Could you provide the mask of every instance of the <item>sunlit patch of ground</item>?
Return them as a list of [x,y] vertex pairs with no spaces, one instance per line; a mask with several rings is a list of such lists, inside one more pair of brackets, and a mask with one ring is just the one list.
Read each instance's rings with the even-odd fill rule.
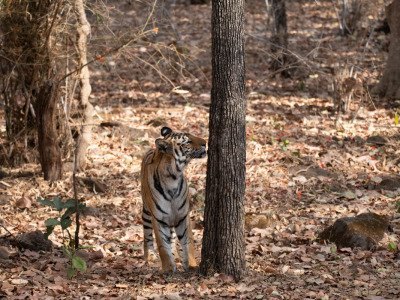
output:
[[[385,37],[378,34],[361,53],[365,40],[338,36],[337,19],[329,1],[311,1],[289,2],[290,49],[301,59],[301,69],[295,72],[292,80],[270,75],[264,1],[249,1],[246,26],[247,68],[247,145],[246,216],[248,223],[246,238],[248,274],[242,282],[234,283],[229,277],[219,274],[205,279],[194,272],[162,276],[157,259],[146,264],[142,259],[141,207],[139,177],[140,158],[153,144],[163,124],[207,138],[210,79],[210,6],[174,6],[174,16],[188,54],[184,72],[176,75],[161,58],[159,68],[168,75],[174,74],[175,90],[150,67],[115,56],[105,63],[91,66],[93,91],[91,100],[96,110],[95,122],[118,121],[120,126],[112,127],[95,126],[94,140],[88,151],[89,166],[82,176],[92,177],[106,184],[108,190],[102,194],[79,185],[79,195],[91,209],[82,220],[82,242],[103,254],[104,258],[91,261],[87,272],[70,281],[66,279],[66,261],[59,250],[51,254],[12,250],[10,260],[0,260],[1,295],[11,298],[76,298],[82,296],[96,298],[143,298],[191,299],[225,297],[249,299],[354,299],[394,299],[400,297],[399,261],[387,248],[388,242],[398,243],[399,224],[394,203],[399,200],[398,190],[382,185],[386,178],[399,174],[399,134],[394,122],[394,110],[386,109],[377,99],[361,104],[357,98],[351,106],[352,113],[344,117],[337,127],[332,112],[332,77],[328,68],[337,66],[354,67],[368,83],[375,83],[382,69],[385,56],[380,46]],[[36,197],[73,196],[71,172],[65,172],[65,179],[50,186],[41,178],[37,164],[30,164],[14,170],[0,182],[1,223],[13,234],[44,228],[44,219],[58,214],[37,204]],[[315,243],[316,234],[337,218],[369,210],[394,217],[394,232],[386,236],[376,252],[360,251],[337,251],[332,246]],[[193,197],[193,219],[197,256],[200,260],[206,167],[206,160],[193,161],[187,170]],[[121,7],[121,13],[111,9],[111,16],[120,16],[110,27],[118,33],[128,29],[133,15],[141,15],[124,1],[110,1],[109,6]],[[130,57],[144,57],[154,48],[143,46],[129,49]],[[21,198],[32,202],[29,208],[18,208]],[[94,25],[93,36],[94,42],[102,31]],[[373,141],[372,136],[385,137],[383,145]],[[60,231],[50,238],[60,245]]]

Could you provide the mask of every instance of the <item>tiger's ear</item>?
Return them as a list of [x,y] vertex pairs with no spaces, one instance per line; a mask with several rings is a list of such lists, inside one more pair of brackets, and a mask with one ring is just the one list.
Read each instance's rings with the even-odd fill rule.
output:
[[171,132],[172,134],[172,129],[168,127],[163,127],[161,130],[161,135],[164,137],[170,134]]
[[172,145],[167,141],[161,138],[157,139],[156,139],[155,143],[157,148],[160,152],[168,154],[172,154]]

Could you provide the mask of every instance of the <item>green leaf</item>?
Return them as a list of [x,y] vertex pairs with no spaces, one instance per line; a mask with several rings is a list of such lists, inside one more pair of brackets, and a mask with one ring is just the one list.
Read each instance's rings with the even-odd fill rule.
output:
[[55,207],[57,211],[61,211],[64,207],[64,205],[61,199],[62,198],[56,197],[53,199],[54,207]]
[[49,236],[53,231],[54,229],[54,226],[47,226],[46,230],[46,234],[44,235],[47,240]]
[[38,201],[40,203],[45,206],[53,207],[54,208],[58,211],[61,211],[64,207],[64,203],[63,203],[61,198],[59,197],[55,197],[51,200],[47,199],[43,199],[39,198]]
[[60,223],[61,227],[63,230],[69,227],[72,223],[72,221],[70,217],[65,217],[67,218],[62,218]]
[[46,227],[51,227],[51,226],[53,227],[57,225],[60,225],[60,221],[58,219],[52,218],[50,218],[46,220],[45,223]]
[[75,199],[69,199],[64,203],[64,207],[67,208],[75,208]]
[[68,279],[72,279],[76,274],[77,271],[76,270],[74,267],[70,266],[67,270],[67,275]]
[[397,212],[399,212],[400,214],[400,201],[397,201],[395,205],[396,209],[397,207]]
[[[71,208],[69,207],[75,208],[75,199],[68,199],[64,204],[64,208]],[[82,202],[79,202],[78,200],[78,205],[80,209],[86,207],[86,204]]]
[[70,249],[66,246],[65,245],[62,247],[64,255],[69,258],[70,258],[72,257]]
[[72,264],[74,268],[82,272],[85,272],[87,268],[86,262],[81,257],[77,256],[73,256],[72,259]]
[[394,251],[393,252],[397,251],[397,247],[396,243],[392,242],[389,242],[388,246],[388,250],[390,251]]
[[69,207],[64,213],[61,218],[63,219],[64,218],[70,217],[71,215],[75,213],[75,208],[73,207]]
[[45,206],[54,207],[54,203],[51,201],[47,199],[38,198],[38,202],[43,205]]
[[[95,247],[96,246],[88,245],[81,245],[80,244],[79,249],[94,249]],[[139,246],[141,250],[141,245],[139,245]]]
[[[65,209],[66,207],[67,209],[63,215],[62,217],[65,217],[70,216],[75,213],[76,213],[75,204],[75,202],[70,202],[70,200],[69,199],[67,203],[66,201]],[[86,206],[86,204],[84,203],[79,203],[78,208],[80,211],[84,209]],[[72,201],[74,201],[73,199]]]
[[[67,202],[64,203],[64,208],[68,208],[72,207],[75,208],[75,199],[68,199]],[[78,202],[78,206],[80,210],[81,209],[87,206],[86,205],[86,204],[82,202]]]
[[395,125],[398,125],[399,123],[399,116],[397,112],[395,114],[394,121]]

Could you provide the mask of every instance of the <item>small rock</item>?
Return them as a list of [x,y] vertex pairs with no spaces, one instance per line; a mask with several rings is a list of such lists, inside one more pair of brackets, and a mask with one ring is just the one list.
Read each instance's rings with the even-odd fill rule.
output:
[[106,184],[103,183],[96,179],[88,177],[84,178],[80,178],[78,179],[92,190],[97,193],[102,193],[106,192],[107,188]]
[[387,144],[388,142],[387,138],[377,135],[375,136],[371,136],[367,138],[366,143],[375,145],[380,146]]
[[376,189],[382,190],[395,191],[400,188],[400,177],[396,176],[392,176],[394,177],[388,177],[382,178],[381,182],[378,185],[377,183]]
[[100,251],[102,250],[93,251],[89,251],[84,249],[80,249],[76,251],[76,255],[80,257],[86,261],[92,260],[93,261],[97,261],[102,259],[103,257],[104,259],[104,254]]
[[328,227],[320,233],[318,239],[321,241],[327,241],[335,243],[338,248],[360,248],[364,250],[373,250],[377,244],[383,237],[385,232],[388,231],[389,225],[387,217],[379,215],[375,213],[370,212],[358,215],[354,217],[346,217],[336,220],[334,224]]
[[51,251],[53,245],[51,241],[45,238],[44,234],[40,231],[38,229],[37,231],[20,234],[20,235],[16,237],[17,246],[20,248],[28,249],[34,251],[41,251],[39,250],[47,251]]

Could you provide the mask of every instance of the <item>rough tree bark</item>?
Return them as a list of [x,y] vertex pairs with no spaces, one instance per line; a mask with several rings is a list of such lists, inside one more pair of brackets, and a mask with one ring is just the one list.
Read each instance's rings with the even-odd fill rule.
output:
[[209,0],[190,0],[190,4],[197,5],[207,4],[211,1]]
[[79,72],[80,88],[79,99],[81,108],[83,112],[82,121],[82,128],[77,142],[76,153],[76,165],[78,170],[82,170],[86,164],[86,155],[87,149],[92,139],[92,125],[93,111],[93,107],[89,100],[90,92],[91,94],[90,73],[87,64],[87,38],[90,33],[90,25],[86,17],[83,0],[76,0],[75,5],[75,12],[77,17],[78,25],[77,29],[78,33],[78,39],[77,44],[79,60],[78,66],[81,67]]
[[36,102],[39,148],[40,160],[45,180],[54,181],[61,179],[62,169],[61,151],[59,143],[59,134],[56,126],[57,108],[57,104],[59,88],[55,83],[48,82],[48,83],[43,84],[36,98]]
[[210,116],[209,125],[210,130],[209,139],[209,153],[207,171],[205,208],[204,219],[205,223],[200,270],[204,275],[214,272],[220,272],[231,275],[238,281],[242,278],[245,267],[244,218],[245,169],[246,151],[245,113],[246,106],[244,78],[245,74],[244,53],[244,0],[221,0],[212,2],[212,82]]
[[375,88],[373,92],[381,97],[391,98],[396,99],[400,99],[400,0],[394,0],[391,4],[386,7],[386,14],[391,33],[390,40],[389,53],[387,63],[382,77],[379,83]]

